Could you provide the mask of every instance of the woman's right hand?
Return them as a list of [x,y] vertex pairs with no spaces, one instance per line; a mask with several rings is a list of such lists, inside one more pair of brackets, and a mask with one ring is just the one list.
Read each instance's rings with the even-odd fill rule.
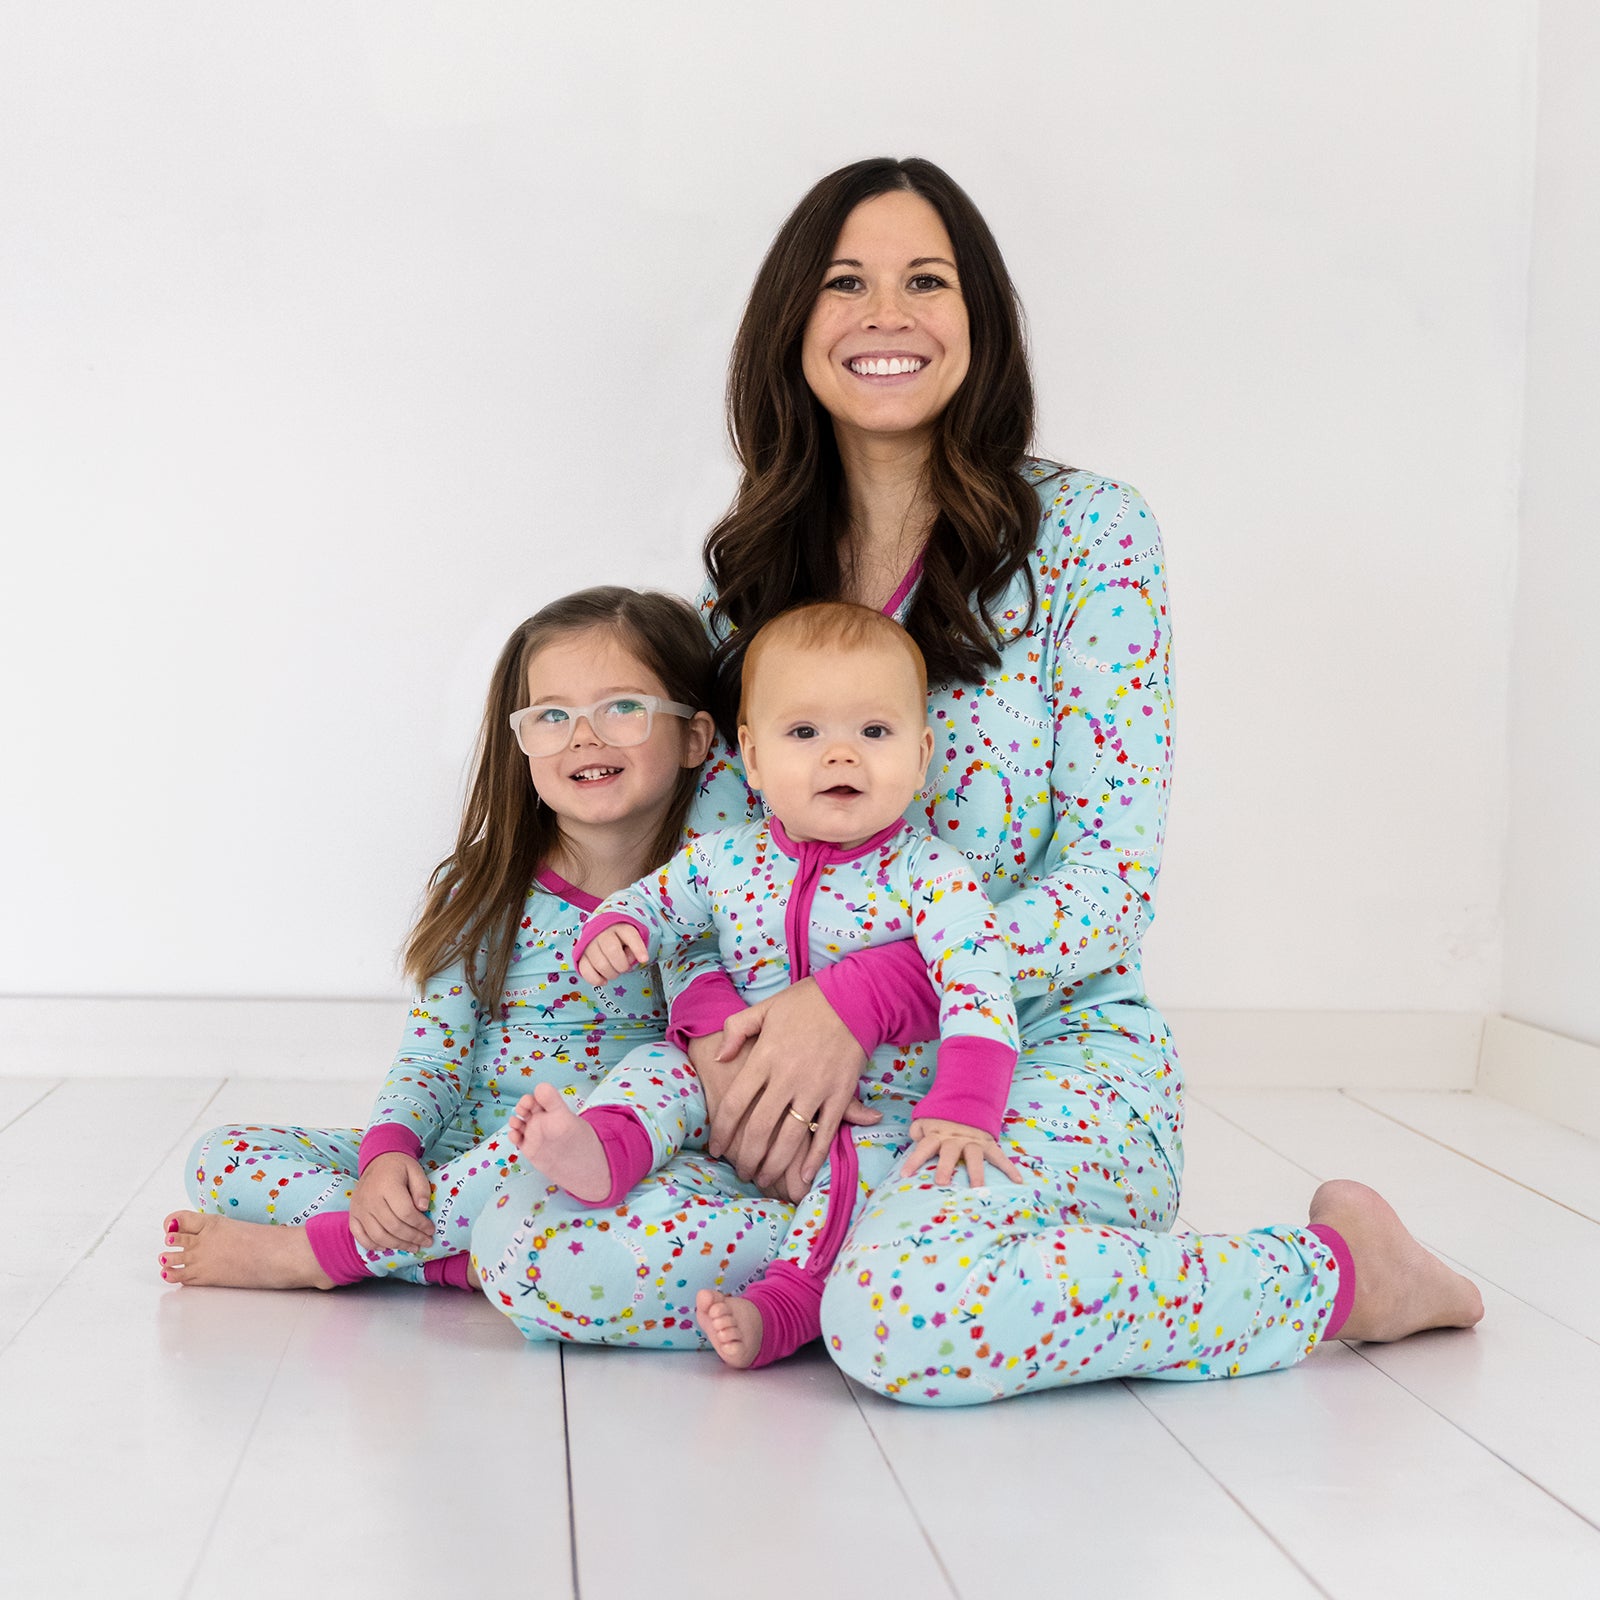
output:
[[730,1160],[742,1178],[788,1201],[800,1199],[821,1167],[841,1121],[868,1126],[881,1120],[881,1114],[860,1105],[855,1096],[865,1056],[814,980],[807,978],[728,1021],[727,1034],[743,1037],[754,1028],[758,1037],[740,1050],[738,1076],[711,1113],[710,1152]]
[[358,1179],[350,1206],[350,1230],[357,1244],[365,1250],[384,1249],[417,1250],[432,1242],[434,1231],[428,1212],[432,1199],[432,1184],[418,1159],[401,1151],[388,1151],[375,1156]]

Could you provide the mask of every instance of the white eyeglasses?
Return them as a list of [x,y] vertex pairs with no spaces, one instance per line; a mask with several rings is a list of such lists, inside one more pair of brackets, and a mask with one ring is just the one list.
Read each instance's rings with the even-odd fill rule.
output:
[[696,715],[695,708],[648,694],[611,696],[580,708],[546,703],[512,712],[508,720],[521,750],[529,756],[548,756],[569,747],[579,719],[587,719],[596,736],[607,745],[620,748],[642,744],[650,737],[655,713],[664,713],[687,719]]

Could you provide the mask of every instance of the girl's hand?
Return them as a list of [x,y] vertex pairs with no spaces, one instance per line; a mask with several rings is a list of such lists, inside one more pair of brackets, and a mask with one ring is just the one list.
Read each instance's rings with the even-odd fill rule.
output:
[[984,1163],[988,1162],[1014,1181],[1023,1182],[1023,1175],[1010,1159],[1003,1154],[997,1141],[989,1134],[973,1127],[936,1119],[919,1119],[912,1122],[911,1133],[916,1141],[901,1170],[901,1176],[908,1176],[918,1168],[936,1159],[935,1183],[945,1185],[951,1183],[956,1170],[964,1163],[971,1186],[981,1186],[984,1181]]
[[648,957],[648,945],[635,927],[625,923],[618,923],[606,928],[589,943],[578,963],[579,972],[588,983],[595,985],[617,978],[634,967],[645,963]]
[[[855,1092],[866,1056],[812,979],[805,979],[755,1007],[757,1036],[742,1069],[713,1112],[708,1148],[713,1156],[730,1158],[741,1178],[796,1200],[820,1170],[841,1119],[863,1126],[880,1121],[880,1114],[855,1103]],[[729,1019],[727,1033],[744,1032],[748,1011]],[[786,1178],[782,1189],[772,1188]]]
[[432,1198],[432,1185],[419,1160],[398,1150],[376,1155],[359,1178],[350,1205],[350,1230],[358,1245],[367,1250],[384,1249],[417,1250],[432,1242],[434,1230],[428,1214]]

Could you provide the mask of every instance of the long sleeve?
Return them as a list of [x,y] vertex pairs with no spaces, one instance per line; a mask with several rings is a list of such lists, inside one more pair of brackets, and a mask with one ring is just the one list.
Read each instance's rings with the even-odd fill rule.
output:
[[694,939],[712,930],[712,906],[708,882],[708,858],[702,840],[691,840],[661,868],[603,900],[588,919],[572,955],[576,963],[598,933],[619,922],[632,924],[649,945],[648,961],[654,961],[664,945]]
[[459,962],[430,980],[411,1008],[400,1048],[378,1093],[361,1144],[358,1164],[363,1171],[374,1155],[397,1149],[419,1156],[458,1112],[468,1089],[479,1031],[489,1018],[474,999]]
[[[708,935],[665,949],[659,965],[663,986],[670,1003],[669,1041],[683,1049],[690,1039],[720,1031],[726,1018],[746,1005],[723,966],[717,942]],[[759,821],[763,813],[759,798],[748,788],[737,748],[729,746],[719,733],[713,740],[686,823],[691,836]],[[697,607],[714,645],[719,640],[710,616],[714,595],[706,584],[697,598]]]
[[1048,704],[1054,723],[1054,753],[1049,765],[1049,804],[1056,820],[1042,868],[999,905],[999,927],[1011,948],[1019,998],[1076,990],[1092,976],[1114,970],[1137,950],[1151,918],[1171,780],[1173,708],[1164,558],[1157,524],[1136,490],[1094,479],[1094,485],[1059,519],[1047,638]]
[[[1002,666],[983,683],[944,689],[934,699],[937,771],[930,781],[928,822],[979,866],[1011,954],[1019,1003],[1042,1000],[1061,1008],[1138,995],[1137,950],[1152,913],[1170,783],[1173,713],[1164,561],[1156,521],[1135,489],[1041,463],[1037,471],[1044,513],[1032,570],[1037,606],[1034,627],[1001,638]],[[936,1010],[932,993],[909,982],[909,958],[891,946],[849,956],[822,987],[862,1046],[931,1036]],[[1019,589],[1004,614],[1020,616],[1027,600]]]
[[939,1044],[934,1085],[913,1110],[916,1117],[938,1118],[983,1128],[998,1137],[1018,1052],[1018,1028],[1006,945],[998,934],[995,911],[963,855],[926,838],[907,852],[907,897],[912,909],[913,937],[932,989],[939,995]]

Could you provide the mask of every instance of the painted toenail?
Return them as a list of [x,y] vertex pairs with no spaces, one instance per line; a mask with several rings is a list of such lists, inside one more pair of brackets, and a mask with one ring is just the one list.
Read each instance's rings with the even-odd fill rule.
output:
[[164,1256],[160,1258],[160,1264],[164,1267],[168,1264],[167,1257]]

